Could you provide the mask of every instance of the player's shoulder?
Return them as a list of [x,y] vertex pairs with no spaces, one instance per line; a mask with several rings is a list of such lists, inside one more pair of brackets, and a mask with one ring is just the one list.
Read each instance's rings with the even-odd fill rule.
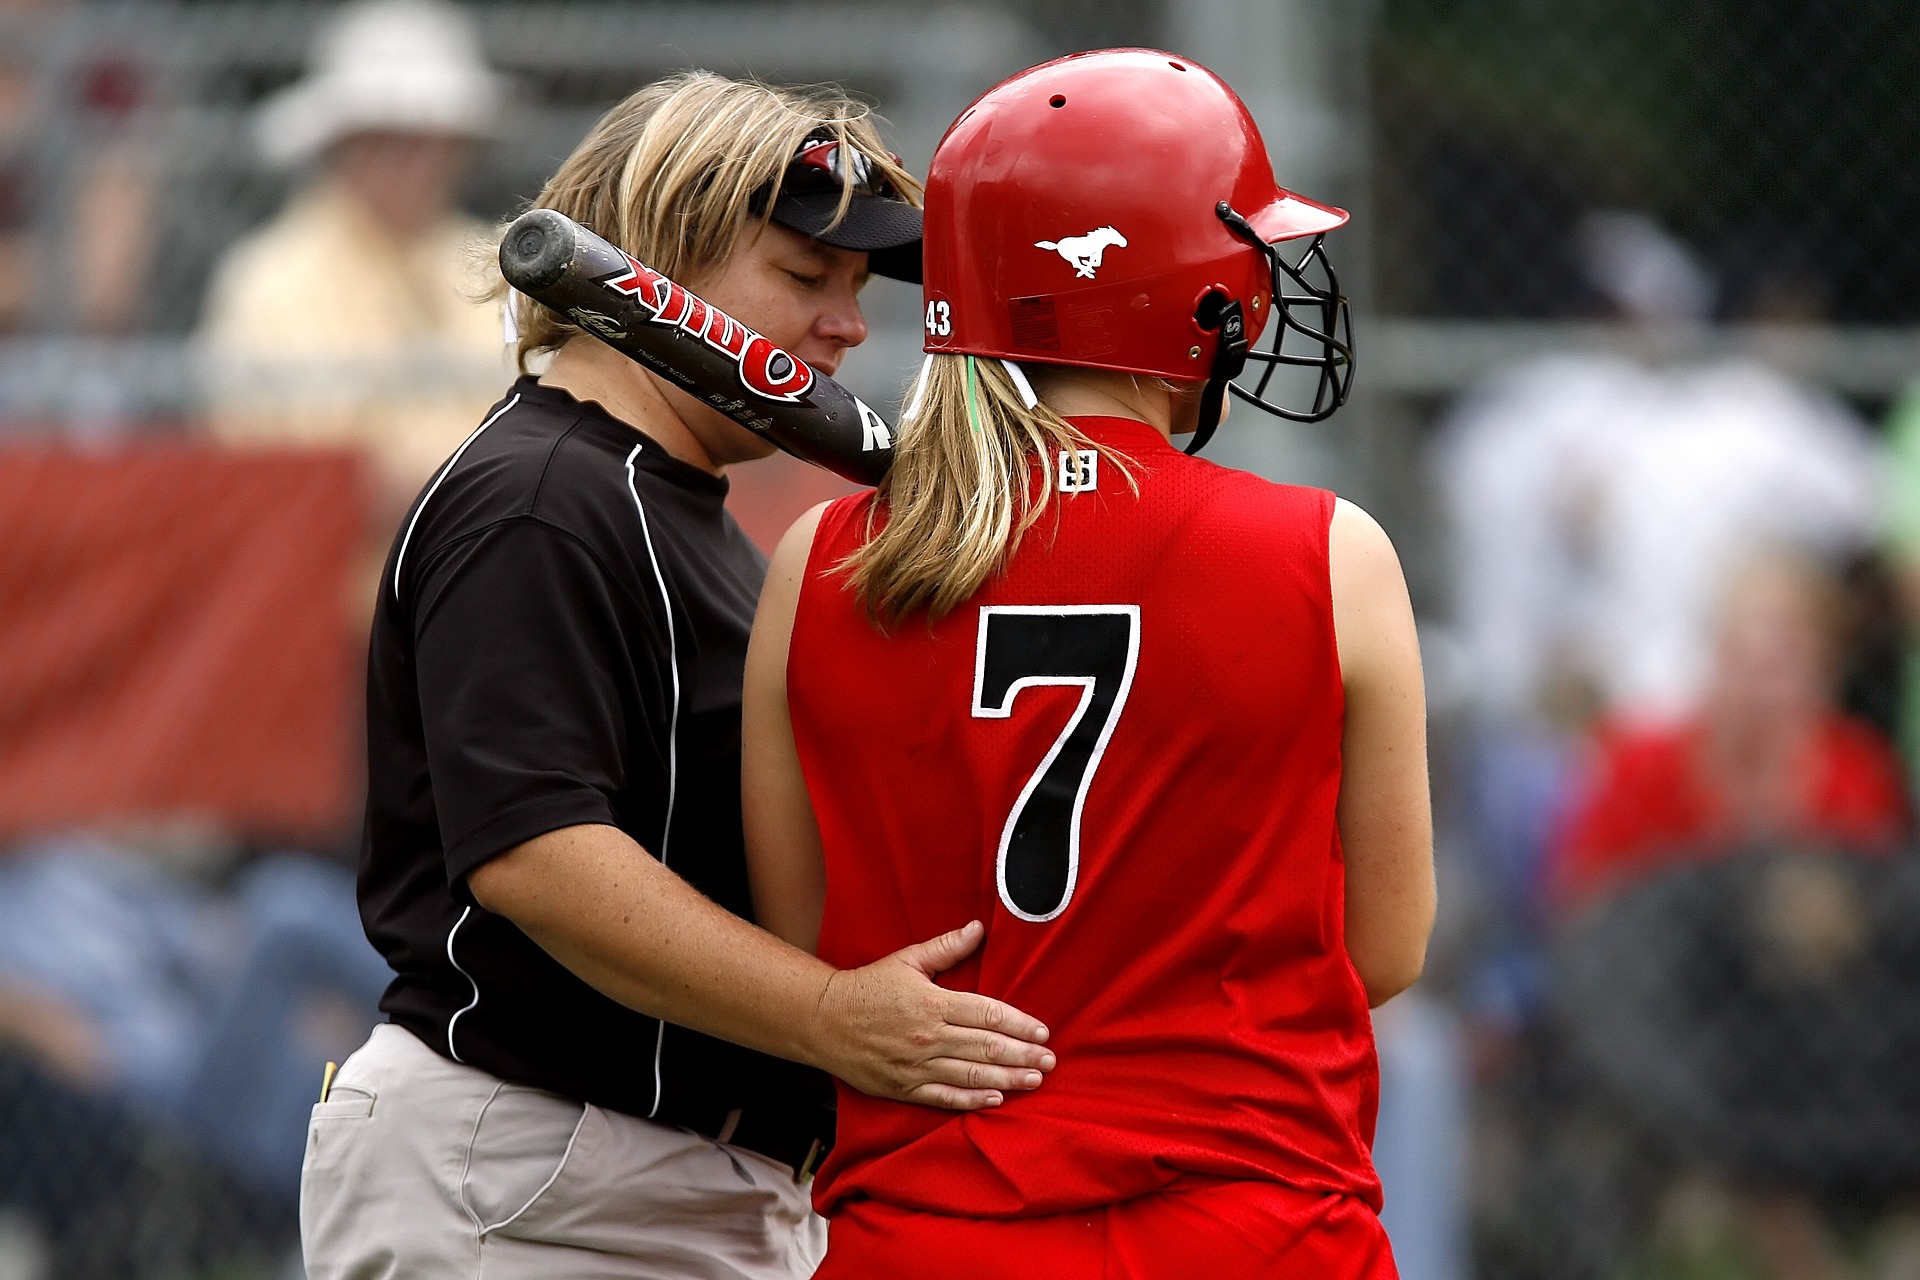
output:
[[1404,580],[1397,550],[1383,526],[1361,506],[1344,498],[1337,498],[1332,503],[1327,530],[1328,557],[1336,589],[1379,591],[1404,594]]
[[1331,495],[1332,499],[1329,514],[1330,537],[1354,548],[1376,553],[1383,551],[1391,553],[1393,549],[1391,539],[1379,521],[1365,509],[1351,500]]
[[1264,538],[1286,533],[1324,546],[1339,498],[1326,488],[1271,479],[1205,459],[1180,457],[1175,464],[1185,482],[1176,486],[1152,486],[1171,495],[1181,495],[1204,513],[1206,524],[1214,530],[1241,528],[1251,537]]
[[556,468],[571,472],[585,464],[578,447],[566,448],[579,415],[573,406],[558,401],[535,377],[521,376],[491,408],[460,448],[465,455],[456,471],[462,484],[520,496],[531,502],[545,477]]
[[844,530],[854,531],[856,537],[864,539],[870,530],[877,530],[880,522],[884,521],[886,505],[877,490],[868,489],[843,496],[820,504],[807,514],[814,517],[816,530],[838,535]]
[[816,547],[840,557],[853,552],[885,523],[885,504],[875,490],[864,490],[819,504],[805,512],[789,530],[781,545],[797,540],[803,543],[798,552],[803,563]]

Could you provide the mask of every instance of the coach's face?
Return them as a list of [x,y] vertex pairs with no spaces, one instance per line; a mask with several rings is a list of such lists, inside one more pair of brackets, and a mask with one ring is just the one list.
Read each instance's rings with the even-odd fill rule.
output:
[[[869,277],[866,253],[833,247],[776,224],[749,231],[739,247],[715,275],[688,283],[696,293],[796,356],[829,375],[836,373],[846,350],[863,342],[869,333],[858,298]],[[679,401],[683,419],[719,464],[762,457],[775,451],[770,442],[687,396]]]

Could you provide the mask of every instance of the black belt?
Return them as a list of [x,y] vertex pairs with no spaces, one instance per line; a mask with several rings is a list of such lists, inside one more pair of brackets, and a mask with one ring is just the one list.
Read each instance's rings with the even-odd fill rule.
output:
[[766,1105],[738,1108],[721,1117],[719,1124],[696,1123],[685,1126],[704,1136],[763,1155],[794,1170],[796,1181],[808,1180],[832,1145],[832,1130],[823,1125],[823,1113],[812,1107],[786,1108]]

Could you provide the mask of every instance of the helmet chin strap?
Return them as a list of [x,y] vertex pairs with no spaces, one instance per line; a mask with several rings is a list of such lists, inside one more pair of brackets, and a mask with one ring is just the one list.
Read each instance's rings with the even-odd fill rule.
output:
[[1220,422],[1228,385],[1239,375],[1245,366],[1250,345],[1246,337],[1244,315],[1239,301],[1219,292],[1209,292],[1196,310],[1196,319],[1203,329],[1220,333],[1211,370],[1200,400],[1196,429],[1185,450],[1187,455],[1196,455],[1210,441]]

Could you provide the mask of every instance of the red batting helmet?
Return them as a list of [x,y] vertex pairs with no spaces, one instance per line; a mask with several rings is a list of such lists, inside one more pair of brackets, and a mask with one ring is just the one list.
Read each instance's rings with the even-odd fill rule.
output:
[[[1346,305],[1320,246],[1322,234],[1346,222],[1346,213],[1279,188],[1258,129],[1243,104],[1219,78],[1186,58],[1150,50],[1124,49],[1071,55],[1022,72],[983,94],[949,129],[933,157],[926,186],[924,230],[925,350],[1097,368],[1208,383],[1193,451],[1218,421],[1221,395],[1250,356],[1268,366],[1255,389],[1231,388],[1244,399],[1294,420],[1317,421],[1340,407],[1351,383],[1352,347]],[[1277,364],[1316,368],[1319,378],[1311,406],[1292,410],[1263,398]],[[1272,351],[1249,351],[1277,305],[1281,316]],[[1305,238],[1308,248],[1291,262],[1275,245]],[[1280,350],[1289,331],[1307,351]]]

